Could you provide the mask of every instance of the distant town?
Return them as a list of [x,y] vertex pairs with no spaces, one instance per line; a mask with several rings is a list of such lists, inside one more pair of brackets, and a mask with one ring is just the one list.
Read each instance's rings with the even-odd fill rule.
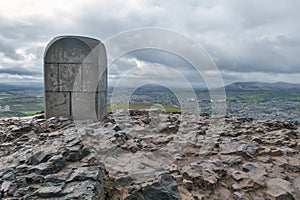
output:
[[[226,97],[227,115],[231,115],[241,117],[248,117],[256,119],[267,119],[290,120],[300,121],[300,89],[298,89],[298,85],[277,84],[240,83],[236,83],[226,87]],[[201,113],[212,114],[211,106],[213,102],[210,99],[209,92],[202,89],[195,90],[196,98],[192,96],[183,89],[180,94],[180,99],[178,99],[174,93],[168,89],[163,87],[150,85],[137,88],[130,97],[130,102],[136,102],[158,104],[171,106],[175,108],[186,107],[197,104]],[[25,116],[43,112],[44,108],[44,95],[43,88],[0,88],[0,117]],[[118,102],[121,103],[125,101],[126,97],[131,90],[126,88],[122,89],[121,93],[112,97],[113,88],[108,88],[108,100],[109,104]],[[218,101],[225,101],[225,99],[221,99]]]
[[3,108],[0,104],[0,112],[3,111],[10,111],[10,106],[8,105],[3,106]]

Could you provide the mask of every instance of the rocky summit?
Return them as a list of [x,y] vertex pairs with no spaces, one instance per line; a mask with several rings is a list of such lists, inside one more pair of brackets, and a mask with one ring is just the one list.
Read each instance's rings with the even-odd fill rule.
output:
[[180,199],[184,200],[195,199],[236,199],[243,200],[252,199],[293,200],[300,199],[300,127],[298,123],[293,121],[256,120],[248,118],[224,117],[225,122],[222,130],[215,131],[210,125],[211,119],[208,115],[195,116],[191,114],[167,113],[157,110],[133,110],[129,112],[117,111],[106,116],[102,122],[88,121],[78,121],[62,117],[45,119],[43,115],[20,118],[0,118],[0,199],[86,199],[165,200]]

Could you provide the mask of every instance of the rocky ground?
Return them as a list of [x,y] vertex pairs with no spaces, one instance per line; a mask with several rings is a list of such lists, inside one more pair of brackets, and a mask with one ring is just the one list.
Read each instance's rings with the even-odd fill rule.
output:
[[217,133],[210,129],[210,117],[205,115],[195,118],[191,115],[169,114],[158,110],[146,111],[132,110],[129,115],[123,112],[117,112],[109,115],[101,122],[77,121],[65,118],[56,118],[44,119],[42,115],[22,118],[12,118],[0,119],[0,199],[124,199],[128,200],[207,199],[300,199],[300,126],[294,121],[255,120],[244,118],[225,117],[225,124],[223,130]]

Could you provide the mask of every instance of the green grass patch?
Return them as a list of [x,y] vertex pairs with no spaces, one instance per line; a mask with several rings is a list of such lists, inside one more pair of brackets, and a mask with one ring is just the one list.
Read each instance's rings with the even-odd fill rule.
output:
[[34,111],[22,111],[25,115],[30,116],[44,113],[45,112],[40,110],[36,110]]
[[287,92],[273,91],[268,92],[268,91],[257,92],[253,91],[248,91],[234,92],[228,91],[230,92],[226,92],[227,98],[227,100],[232,101],[246,103],[258,103],[270,101],[299,101],[300,99],[300,94],[299,92],[285,91]]
[[120,109],[124,109],[128,107],[130,108],[128,109],[137,109],[135,110],[142,109],[159,108],[159,109],[164,110],[167,112],[181,112],[181,108],[176,107],[168,105],[162,105],[150,103],[134,102],[130,102],[129,105],[129,107],[127,103],[112,104],[114,105],[108,104],[107,107],[108,111],[118,110]]

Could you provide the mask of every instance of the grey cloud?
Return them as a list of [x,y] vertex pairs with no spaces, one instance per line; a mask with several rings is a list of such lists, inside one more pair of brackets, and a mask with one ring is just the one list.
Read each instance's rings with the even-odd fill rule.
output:
[[[137,79],[141,79],[146,80],[153,82],[159,82],[163,79],[171,84],[176,83],[180,85],[184,84],[178,81],[177,79],[179,75],[182,80],[185,80],[191,84],[196,87],[203,87],[205,84],[204,80],[202,76],[206,76],[205,71],[201,76],[196,69],[176,56],[162,51],[144,50],[140,51],[137,51],[130,54],[122,57],[115,62],[109,69],[110,81],[111,84],[121,78],[125,79],[128,84],[129,82],[132,87]],[[147,59],[138,59],[134,57],[143,58],[145,52],[145,55],[148,59],[150,53],[154,58],[156,54],[159,53],[160,57],[164,58],[164,56],[173,58],[176,65],[165,60],[165,64],[164,62],[157,62],[163,60],[163,59],[153,59],[145,61]],[[178,65],[177,61],[184,64]],[[140,66],[136,63],[143,62]]]
[[243,72],[227,71],[223,70],[221,73],[225,84],[228,84],[239,81],[249,81],[268,82],[282,82],[299,83],[298,81],[300,78],[300,73],[286,74],[288,73],[275,73],[255,72]]
[[217,49],[220,47],[212,46],[207,47],[210,52],[217,51],[217,53],[212,53],[214,57],[218,57],[215,60],[220,69],[242,72],[251,72],[255,71],[266,72],[291,73],[296,73],[300,72],[299,64],[300,64],[299,51],[300,53],[300,46],[299,39],[295,38],[289,38],[281,35],[272,40],[265,38],[258,40],[243,41],[243,42],[234,45],[234,47],[228,47],[227,52],[225,50],[227,49]]
[[[262,1],[258,0],[246,1],[233,0],[227,8],[234,12],[236,16],[240,17],[243,27],[247,29],[253,29],[253,28],[265,26],[264,28],[275,25],[276,31],[280,31],[280,27],[286,24],[290,25],[290,23],[295,25],[296,21],[295,17],[299,17],[298,9],[300,5],[299,1],[292,0],[284,1],[272,0]],[[293,27],[294,29],[297,27]]]
[[[82,3],[81,7],[64,16],[63,8],[49,16],[32,16],[21,19],[10,19],[0,14],[0,51],[7,58],[11,59],[16,63],[4,63],[4,57],[0,57],[0,63],[2,67],[2,73],[6,72],[15,73],[19,70],[29,74],[33,72],[37,75],[41,74],[43,51],[44,47],[54,36],[69,34],[90,36],[104,40],[112,35],[129,29],[153,26],[171,29],[182,33],[192,38],[202,45],[212,57],[221,71],[248,74],[249,79],[255,79],[255,75],[251,72],[270,73],[270,78],[276,80],[276,73],[291,75],[300,72],[300,61],[299,57],[300,49],[300,26],[298,20],[300,16],[299,8],[300,2],[296,0],[279,1],[275,0],[267,0],[263,1],[257,0],[245,1],[235,0],[229,1],[225,0],[209,1],[176,1],[142,1],[133,6],[128,3],[121,3],[112,1],[104,3],[96,1],[92,3]],[[193,67],[181,58],[165,52],[150,50],[144,50],[131,53],[115,62],[108,73],[115,75],[134,66],[131,58],[151,63],[156,63],[169,66],[181,71],[185,76],[194,77]],[[23,48],[26,55],[35,54],[35,60],[31,61],[16,53],[17,48]],[[238,76],[231,76],[227,73],[226,78],[240,80]],[[162,35],[162,40],[168,36]],[[199,80],[196,77],[190,80]],[[124,41],[124,46],[129,41]],[[19,61],[24,61],[22,65]]]
[[156,49],[144,49],[146,50],[141,50],[133,52],[130,55],[137,58],[137,59],[142,60],[147,62],[158,63],[172,67],[178,68],[183,67],[187,67],[191,69],[192,69],[192,66],[186,61],[182,58],[170,52],[162,50]]
[[54,33],[58,31],[57,30],[54,25],[55,23],[55,19],[51,20],[47,20],[42,17],[38,18],[27,18],[28,22],[18,21],[6,18],[0,15],[0,30],[2,37],[2,39],[9,40],[14,42],[15,47],[22,46],[27,44],[44,42],[48,40],[49,40],[49,35],[56,34]]
[[0,54],[1,52],[4,56],[13,60],[21,60],[22,58],[22,56],[16,53],[15,44],[14,44],[11,42],[7,42],[7,41],[3,36],[2,38],[0,34]]
[[5,73],[3,74],[18,75],[24,75],[29,76],[40,75],[38,76],[43,75],[40,72],[36,71],[32,71],[22,68],[0,68],[0,74]]

